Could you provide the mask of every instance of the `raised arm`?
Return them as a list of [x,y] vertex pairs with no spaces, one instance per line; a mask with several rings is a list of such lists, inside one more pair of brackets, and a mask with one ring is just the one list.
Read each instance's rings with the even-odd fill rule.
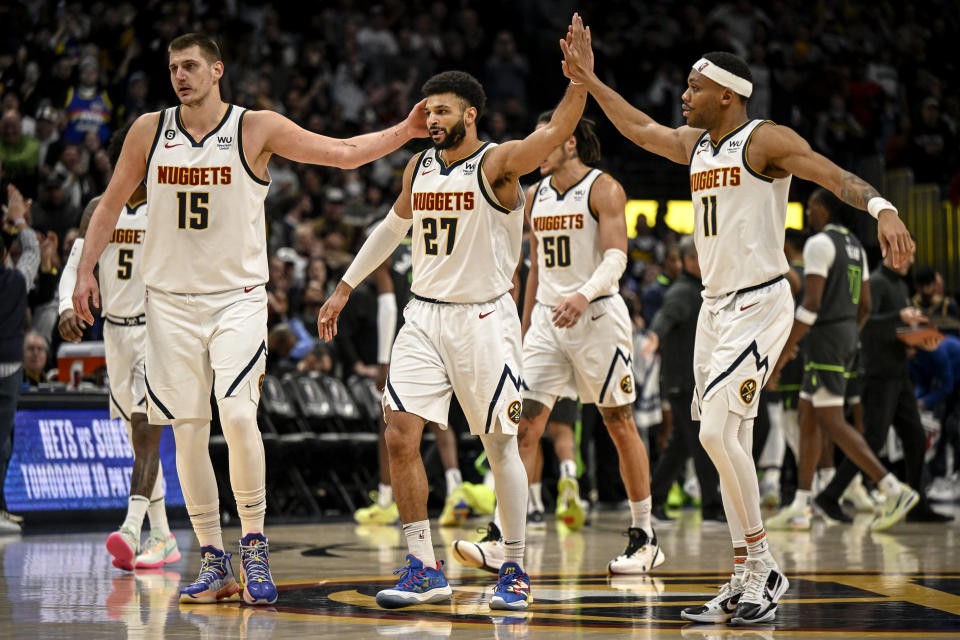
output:
[[353,289],[390,256],[406,235],[412,223],[411,192],[412,178],[419,156],[415,155],[408,163],[404,171],[402,191],[385,219],[372,231],[363,244],[335,290],[320,309],[318,316],[318,335],[325,341],[331,341],[337,334],[337,318],[346,304]]
[[646,114],[632,106],[614,90],[602,82],[594,72],[591,33],[589,27],[585,28],[579,16],[575,14],[566,39],[560,43],[564,54],[563,69],[565,75],[573,81],[585,86],[620,133],[644,149],[680,164],[688,164],[693,147],[703,131],[685,126],[675,129],[659,124]]
[[284,116],[272,111],[249,112],[244,117],[244,152],[254,159],[253,168],[258,175],[264,175],[267,162],[273,153],[293,161],[349,169],[353,169],[384,156],[396,150],[412,138],[428,136],[423,100],[414,106],[405,120],[387,129],[346,139],[331,138],[305,130]]
[[569,84],[563,98],[554,110],[550,121],[544,126],[537,129],[522,140],[507,142],[491,150],[485,157],[483,166],[486,177],[494,188],[507,182],[534,171],[550,152],[571,137],[583,113],[587,93],[585,87]]
[[907,229],[890,203],[883,199],[875,188],[856,175],[841,168],[824,156],[813,150],[807,141],[787,126],[766,125],[757,129],[748,151],[751,166],[763,168],[771,173],[785,172],[813,182],[829,190],[846,203],[860,210],[868,210],[878,221],[878,238],[883,256],[892,250],[894,267],[898,266],[911,254],[914,244]]
[[106,190],[94,210],[84,237],[83,249],[77,269],[77,283],[73,293],[73,307],[77,315],[90,325],[94,321],[90,305],[100,307],[99,289],[93,271],[115,227],[125,204],[139,184],[143,182],[146,175],[147,157],[159,124],[160,112],[141,115],[131,127],[124,141],[118,161]]

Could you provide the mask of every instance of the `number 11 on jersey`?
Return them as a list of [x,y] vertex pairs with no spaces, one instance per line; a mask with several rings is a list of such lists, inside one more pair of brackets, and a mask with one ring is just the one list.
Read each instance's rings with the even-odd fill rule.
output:
[[703,224],[705,237],[712,237],[717,235],[717,206],[716,195],[704,196],[701,199],[703,207]]

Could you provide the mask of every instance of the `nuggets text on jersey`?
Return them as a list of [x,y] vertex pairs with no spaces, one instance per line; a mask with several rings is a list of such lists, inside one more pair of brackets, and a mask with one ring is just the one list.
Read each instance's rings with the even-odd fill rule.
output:
[[690,182],[691,192],[718,187],[724,187],[728,186],[735,187],[740,185],[741,181],[741,174],[740,167],[722,167],[701,171],[691,174]]
[[157,184],[163,184],[189,186],[231,185],[231,166],[205,167],[165,166],[157,166]]
[[415,211],[445,211],[449,212],[460,211],[473,211],[475,204],[474,192],[419,192],[413,193],[412,206]]
[[565,215],[544,216],[535,218],[532,222],[534,231],[550,231],[574,229],[578,230],[583,228],[583,214],[569,214]]

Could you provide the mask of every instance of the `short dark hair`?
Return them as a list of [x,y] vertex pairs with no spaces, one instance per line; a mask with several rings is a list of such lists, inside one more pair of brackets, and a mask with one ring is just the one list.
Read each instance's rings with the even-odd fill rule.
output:
[[168,52],[181,51],[195,45],[199,47],[201,53],[208,63],[212,64],[222,60],[220,48],[214,40],[205,34],[199,33],[188,33],[177,37],[172,40],[168,47]]
[[819,202],[826,208],[830,216],[830,221],[848,228],[852,228],[856,221],[854,211],[830,191],[821,187],[819,187],[812,192],[810,197]]
[[445,71],[433,76],[424,83],[421,90],[424,97],[444,93],[452,93],[464,101],[467,105],[476,108],[478,119],[484,112],[486,101],[486,96],[483,88],[479,81],[469,73],[461,71]]
[[112,168],[116,168],[125,138],[132,125],[132,121],[112,134],[109,140],[107,150],[108,157]]
[[[583,163],[589,165],[593,165],[600,161],[601,157],[601,150],[600,143],[595,131],[595,122],[589,118],[581,117],[573,133],[577,143],[577,152],[578,156]],[[548,122],[551,120],[554,110],[549,110],[540,114],[537,121],[538,124]]]
[[730,52],[715,51],[703,54],[702,57],[718,67],[752,83],[753,81],[751,71],[746,61],[742,58]]
[[917,266],[914,276],[915,285],[918,287],[926,286],[934,283],[936,279],[936,270],[930,266]]

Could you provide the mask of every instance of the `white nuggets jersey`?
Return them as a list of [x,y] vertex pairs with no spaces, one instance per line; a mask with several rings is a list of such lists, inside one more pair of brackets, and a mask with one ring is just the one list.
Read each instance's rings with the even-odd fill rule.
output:
[[[537,240],[538,279],[537,302],[553,307],[575,292],[590,279],[603,258],[603,251],[598,230],[598,217],[589,204],[593,185],[603,172],[597,169],[590,169],[582,179],[562,193],[558,191],[549,177],[540,181],[530,210],[531,226]],[[617,293],[617,285],[612,285],[608,291],[604,291],[599,295],[611,295]]]
[[471,155],[446,166],[435,148],[422,153],[416,165],[411,185],[413,218],[412,241],[412,293],[423,298],[454,303],[479,303],[495,299],[512,289],[514,272],[519,260],[522,236],[524,196],[518,185],[517,205],[511,210],[498,202],[482,171],[483,156],[496,144],[485,143]]
[[704,132],[695,146],[690,161],[691,192],[694,209],[695,239],[706,297],[715,297],[767,282],[785,273],[789,269],[783,250],[789,186],[792,177],[771,178],[756,171],[748,165],[747,152],[752,133],[766,121],[753,119],[716,141],[710,140],[708,132]]
[[132,209],[127,204],[122,212],[108,243],[100,257],[98,264],[99,270],[98,275],[103,313],[123,319],[140,316],[145,312],[145,288],[140,266],[147,224],[147,207],[144,201]]
[[229,104],[221,123],[200,141],[195,141],[181,125],[179,107],[166,109],[162,112],[147,165],[148,230],[143,261],[143,280],[148,287],[176,293],[213,293],[265,284],[268,280],[264,202],[270,184],[253,174],[242,153],[242,122],[245,109]]

